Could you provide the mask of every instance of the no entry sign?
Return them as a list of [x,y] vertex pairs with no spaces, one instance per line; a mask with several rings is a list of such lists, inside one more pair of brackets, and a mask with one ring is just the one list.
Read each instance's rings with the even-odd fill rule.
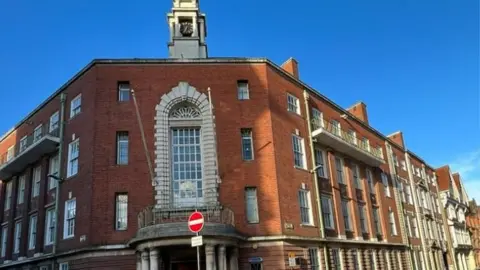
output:
[[203,228],[204,224],[204,217],[202,213],[197,211],[191,214],[188,220],[188,226],[191,232],[196,233],[200,232]]

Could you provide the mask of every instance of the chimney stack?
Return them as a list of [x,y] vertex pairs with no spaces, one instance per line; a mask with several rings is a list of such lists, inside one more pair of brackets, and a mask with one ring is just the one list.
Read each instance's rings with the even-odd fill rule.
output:
[[367,112],[366,104],[360,101],[351,107],[347,109],[347,110],[357,118],[363,122],[368,125],[369,124]]
[[299,79],[298,65],[298,63],[294,58],[290,57],[288,60],[281,65],[282,68],[289,73],[294,77],[297,79]]

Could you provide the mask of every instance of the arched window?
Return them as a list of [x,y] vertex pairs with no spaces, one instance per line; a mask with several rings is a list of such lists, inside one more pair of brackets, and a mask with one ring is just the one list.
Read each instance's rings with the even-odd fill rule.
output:
[[174,87],[170,92],[162,96],[160,103],[156,106],[155,141],[155,172],[156,208],[191,208],[218,204],[216,151],[214,123],[208,98],[186,82],[180,82],[178,86]]

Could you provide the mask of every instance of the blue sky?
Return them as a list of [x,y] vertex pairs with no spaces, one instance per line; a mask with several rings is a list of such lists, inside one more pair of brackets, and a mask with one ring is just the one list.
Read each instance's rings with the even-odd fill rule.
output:
[[[480,197],[479,3],[475,0],[412,0],[368,1],[316,0],[290,1],[257,0],[227,1],[200,0],[202,11],[207,14],[209,56],[238,56],[267,57],[279,64],[291,56],[299,61],[301,78],[306,82],[342,106],[348,107],[360,99],[367,104],[371,124],[387,135],[400,129],[404,132],[408,148],[436,167],[448,163],[461,172],[470,196]],[[8,130],[93,58],[127,58],[140,57],[167,58],[166,44],[168,37],[165,13],[169,10],[172,1],[162,0],[124,1],[119,0],[45,1],[0,1],[0,77],[2,84],[0,103],[0,134]]]

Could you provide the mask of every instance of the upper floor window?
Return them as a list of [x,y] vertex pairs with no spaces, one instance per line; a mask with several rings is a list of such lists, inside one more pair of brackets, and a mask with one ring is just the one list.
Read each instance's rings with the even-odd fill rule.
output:
[[324,127],[323,120],[323,113],[317,109],[316,108],[312,108],[312,123],[313,129],[317,129],[321,127]]
[[258,223],[259,221],[258,201],[257,198],[257,188],[255,187],[246,187],[245,190],[246,211],[246,213],[247,223]]
[[30,215],[29,225],[28,244],[28,249],[30,250],[35,249],[36,242],[37,228],[37,215],[32,215],[31,217]]
[[374,194],[375,192],[375,190],[373,180],[373,175],[371,170],[370,169],[366,169],[366,175],[369,191],[369,192]]
[[320,264],[318,252],[318,248],[310,248],[308,249],[310,264],[311,270],[319,270],[320,268]]
[[22,204],[24,202],[25,192],[25,185],[26,177],[25,175],[21,175],[19,178],[19,184],[17,198],[17,204]]
[[6,185],[5,197],[4,206],[4,210],[9,210],[11,205],[12,193],[12,187],[13,183],[12,181],[8,181]]
[[403,171],[406,171],[407,170],[406,163],[403,159],[401,162],[401,167]]
[[73,99],[72,100],[70,104],[70,118],[72,118],[79,114],[81,111],[81,94],[79,94]]
[[317,174],[319,177],[328,178],[327,170],[328,166],[326,162],[327,161],[326,154],[325,152],[317,148],[315,148],[315,164],[317,172]]
[[249,161],[254,159],[253,154],[253,145],[252,130],[250,129],[241,129],[242,145],[242,154],[243,160]]
[[117,139],[116,145],[117,143],[117,154],[116,163],[120,165],[124,165],[128,164],[129,150],[129,133],[126,131],[119,131],[121,132],[117,132],[116,141]]
[[303,138],[300,137],[296,135],[292,135],[292,142],[294,157],[294,163],[295,167],[306,169],[306,160],[304,152],[305,147]]
[[118,101],[124,102],[130,100],[130,83],[128,82],[118,82],[118,86],[117,84],[118,90]]
[[394,164],[396,167],[399,167],[399,161],[397,155],[394,154],[393,156]]
[[127,229],[128,219],[128,194],[116,194],[115,209],[116,207],[115,215],[116,219],[115,228],[117,230],[125,230]]
[[288,111],[293,112],[299,115],[301,114],[300,105],[299,99],[291,94],[287,94],[287,107]]
[[241,100],[248,100],[249,98],[249,86],[248,81],[244,80],[239,80],[238,82],[237,80],[237,85],[238,99]]
[[7,151],[7,156],[6,158],[8,162],[9,160],[10,162],[11,158],[12,160],[15,154],[15,148],[14,146],[10,146]]
[[358,204],[358,209],[360,222],[361,228],[362,233],[368,233],[368,228],[366,214],[366,209],[364,204]]
[[49,131],[50,133],[59,128],[59,111],[57,111],[50,116],[49,127]]
[[64,227],[63,237],[64,239],[69,238],[74,236],[75,226],[76,206],[76,199],[72,199],[65,202]]
[[347,135],[347,140],[351,143],[355,145],[357,145],[357,136],[355,131],[351,129],[349,129]]
[[59,270],[69,270],[69,266],[68,262],[62,262],[64,263],[60,263],[59,266]]
[[[56,156],[50,157],[49,164],[49,175],[57,176],[58,178],[59,174],[59,158],[58,154],[54,155]],[[57,179],[53,178],[54,177],[49,177],[48,188],[49,191],[57,186]]]
[[364,137],[363,137],[361,142],[361,146],[364,150],[369,151],[370,151],[370,143],[368,138]]
[[321,204],[322,212],[324,223],[325,228],[330,229],[334,229],[334,221],[333,210],[332,197],[327,195],[321,195]]
[[20,148],[20,152],[23,152],[27,147],[27,136],[25,136],[21,138],[19,144]]
[[78,168],[79,148],[79,139],[77,139],[69,144],[68,155],[67,175],[67,177],[75,176],[78,172]]
[[4,226],[3,228],[2,226],[1,243],[1,247],[0,254],[1,252],[1,257],[5,257],[6,255],[7,244],[8,238],[8,226]]
[[51,208],[46,211],[45,224],[45,235],[44,244],[46,245],[50,245],[53,243],[55,235],[54,230],[56,222],[53,208]]
[[15,223],[14,232],[14,242],[13,253],[15,254],[19,253],[20,249],[21,234],[22,225],[21,221],[19,221]]
[[42,131],[43,125],[41,124],[37,126],[34,131],[33,137],[33,141],[35,142],[41,139],[42,135]]
[[391,195],[388,182],[388,178],[386,174],[382,172],[381,174],[382,182],[384,186],[384,190],[387,197],[391,197]]
[[339,157],[335,157],[335,163],[337,175],[336,175],[338,183],[345,184],[344,175],[343,164],[343,160]]
[[348,231],[352,231],[351,220],[350,215],[351,217],[349,205],[349,201],[347,200],[342,200],[341,203],[342,208],[342,212],[344,220],[345,230]]
[[363,189],[361,183],[360,177],[360,173],[359,166],[356,164],[351,163],[351,168],[353,179],[353,183],[354,181],[355,188],[359,189]]
[[373,210],[373,217],[375,225],[376,233],[380,235],[382,235],[382,230],[380,220],[379,208],[378,207],[374,207]]
[[41,175],[41,166],[38,166],[33,169],[32,186],[32,198],[39,196],[40,191]]
[[341,126],[339,121],[331,119],[333,120],[330,120],[331,127],[331,131],[334,135],[341,136]]
[[300,210],[301,222],[302,224],[311,225],[313,217],[312,218],[313,212],[312,214],[311,204],[310,193],[309,191],[304,189],[300,189],[298,193],[299,198]]
[[394,213],[391,208],[390,210],[389,208],[389,219],[390,229],[391,235],[396,236],[397,234],[396,224],[395,222]]

